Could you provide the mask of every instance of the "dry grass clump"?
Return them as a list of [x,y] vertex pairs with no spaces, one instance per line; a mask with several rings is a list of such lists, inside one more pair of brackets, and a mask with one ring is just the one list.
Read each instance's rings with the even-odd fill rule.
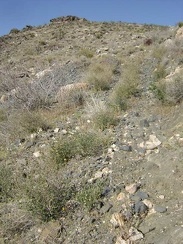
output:
[[3,202],[7,202],[13,196],[14,184],[13,173],[10,167],[7,166],[3,163],[1,163],[0,166],[0,203]]
[[91,86],[94,90],[98,91],[103,90],[109,90],[112,82],[113,72],[113,67],[110,66],[112,65],[102,62],[98,62],[91,64],[89,68],[87,79],[89,86]]
[[181,71],[174,75],[169,79],[167,80],[166,78],[163,82],[162,80],[163,86],[164,96],[165,96],[164,100],[168,102],[168,103],[175,104],[181,101],[183,97],[183,68]]
[[29,212],[26,211],[19,208],[19,206],[15,203],[9,203],[5,205],[1,205],[0,216],[1,216],[0,221],[0,235],[2,239],[0,240],[4,239],[5,242],[1,242],[4,243],[12,243],[13,239],[15,242],[13,243],[19,243],[15,241],[21,234],[26,232],[27,231],[33,226],[34,226],[35,222]]
[[47,122],[41,115],[40,113],[35,111],[34,112],[26,111],[22,111],[24,112],[20,114],[19,121],[20,125],[23,129],[25,132],[30,133],[38,132],[39,129],[41,129],[45,131],[50,128],[50,126]]
[[94,52],[90,49],[86,48],[81,48],[79,52],[79,56],[84,56],[88,58],[92,58],[94,56]]
[[63,110],[72,108],[76,108],[80,106],[84,105],[85,101],[86,94],[85,90],[87,89],[87,83],[83,83],[82,82],[74,84],[69,84],[61,87],[59,91],[56,96],[56,99]]
[[92,97],[90,101],[91,102],[88,102],[85,109],[88,117],[91,119],[94,124],[95,127],[101,129],[102,131],[106,129],[116,125],[118,121],[117,116],[115,111],[106,104],[106,102],[99,100],[101,99],[94,98]]
[[125,110],[127,107],[127,99],[134,95],[136,95],[139,91],[138,87],[140,83],[139,69],[139,65],[134,63],[129,63],[124,66],[124,71],[122,74],[121,80],[116,84],[110,98],[111,102],[111,104],[115,107],[119,108],[121,110]]

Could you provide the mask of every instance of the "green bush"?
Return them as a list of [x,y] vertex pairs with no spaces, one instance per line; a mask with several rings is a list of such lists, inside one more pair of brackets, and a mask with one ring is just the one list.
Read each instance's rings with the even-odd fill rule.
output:
[[113,91],[111,95],[111,105],[115,106],[121,110],[126,110],[127,106],[127,99],[134,95],[135,95],[140,92],[139,91],[138,86],[140,82],[139,72],[139,68],[138,64],[134,64],[128,63],[124,68],[124,72],[123,70],[121,81],[118,82],[115,86]]
[[88,58],[92,58],[94,56],[94,52],[91,50],[87,48],[82,48],[79,52],[79,56],[84,56]]
[[6,120],[7,120],[7,116],[4,110],[2,109],[0,109],[0,122],[2,122]]
[[13,175],[11,169],[9,168],[5,165],[1,164],[0,167],[0,202],[6,202],[12,197],[13,191]]
[[151,86],[150,88],[154,93],[158,99],[164,103],[173,104],[175,104],[179,102],[183,99],[183,81],[182,74],[183,76],[183,71],[181,70],[180,72],[176,73],[173,75],[168,79],[163,79],[158,82],[154,82]]
[[153,82],[150,86],[150,90],[153,92],[157,99],[161,101],[163,104],[165,101],[165,95],[166,97],[165,90],[165,85],[155,82]]
[[164,65],[160,64],[159,64],[155,71],[153,75],[153,79],[155,82],[161,79],[165,78],[165,77],[167,74],[166,70]]
[[110,89],[110,86],[112,82],[113,70],[113,69],[109,64],[105,63],[95,63],[90,66],[87,79],[89,84],[89,85],[97,91],[103,90],[107,90]]
[[65,183],[57,181],[58,182],[50,181],[47,177],[43,176],[40,176],[37,180],[33,179],[30,179],[28,183],[27,181],[25,186],[26,190],[26,194],[28,198],[28,207],[34,214],[38,216],[44,221],[48,221],[52,219],[56,219],[60,217],[64,212],[64,209],[66,202],[73,198],[75,195],[75,187]]
[[102,184],[98,184],[100,183],[92,185],[91,186],[87,186],[81,190],[81,191],[76,194],[76,200],[82,204],[85,207],[89,210],[91,210],[94,205],[101,197],[102,189],[103,189]]
[[72,158],[77,155],[80,155],[84,157],[94,155],[96,155],[103,152],[103,150],[106,146],[108,142],[108,138],[102,137],[92,132],[85,132],[81,133],[76,133],[70,137],[64,138],[53,145],[51,149],[51,154],[52,158],[56,163],[59,166],[63,166]]
[[115,117],[115,112],[111,110],[104,110],[102,111],[101,111],[97,113],[93,116],[93,120],[96,127],[102,130],[104,130],[110,127],[111,126],[115,126],[117,123],[118,122],[116,116]]
[[21,127],[25,130],[25,132],[31,133],[38,132],[39,129],[45,130],[46,131],[50,126],[48,124],[38,112],[33,112],[25,111],[24,113],[20,115],[20,123]]
[[178,22],[178,24],[177,24],[180,29],[183,25],[183,22]]

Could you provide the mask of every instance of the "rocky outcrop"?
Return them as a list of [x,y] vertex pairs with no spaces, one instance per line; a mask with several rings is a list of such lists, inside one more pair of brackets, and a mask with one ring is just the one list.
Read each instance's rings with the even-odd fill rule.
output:
[[56,18],[51,19],[50,22],[53,23],[64,22],[79,21],[88,21],[84,18],[80,18],[76,16],[68,15],[69,16],[64,16]]

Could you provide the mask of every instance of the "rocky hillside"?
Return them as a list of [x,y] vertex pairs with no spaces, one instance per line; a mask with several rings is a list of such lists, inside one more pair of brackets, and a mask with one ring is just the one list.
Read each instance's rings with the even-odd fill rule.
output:
[[182,159],[183,135],[182,101],[183,95],[183,30],[182,23],[174,27],[108,22],[92,22],[73,16],[51,19],[49,24],[37,27],[27,26],[22,30],[12,29],[8,35],[0,37],[0,243],[72,244],[102,244],[144,244],[178,244],[183,243],[183,164]]

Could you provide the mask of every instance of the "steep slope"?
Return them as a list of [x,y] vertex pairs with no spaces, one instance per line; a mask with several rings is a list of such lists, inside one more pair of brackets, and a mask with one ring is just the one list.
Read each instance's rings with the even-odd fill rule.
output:
[[92,22],[73,16],[52,19],[48,25],[37,27],[28,26],[20,31],[13,29],[9,35],[0,37],[0,131],[1,135],[0,158],[0,243],[125,243],[183,243],[182,226],[183,183],[181,178],[183,170],[182,163],[182,97],[183,91],[182,68],[183,52],[181,28],[122,23]]

